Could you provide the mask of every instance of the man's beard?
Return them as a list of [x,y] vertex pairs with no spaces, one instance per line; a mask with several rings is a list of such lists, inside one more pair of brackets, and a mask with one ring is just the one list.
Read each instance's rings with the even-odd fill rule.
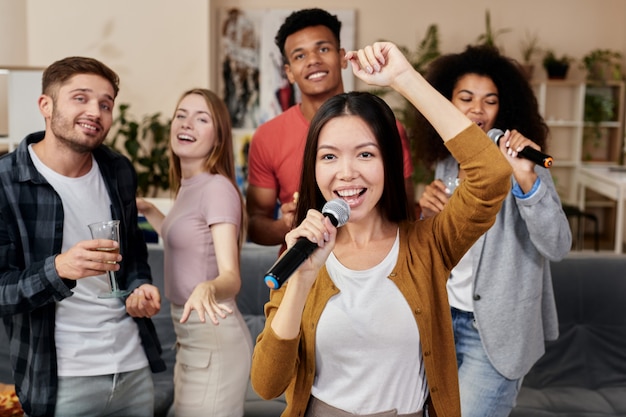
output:
[[[56,138],[65,146],[78,153],[90,153],[104,142],[107,132],[101,131],[99,133],[99,137],[94,136],[90,137],[84,135],[74,130],[74,122],[66,119],[60,113],[53,110],[50,127]],[[86,137],[90,138],[87,140],[83,139]]]

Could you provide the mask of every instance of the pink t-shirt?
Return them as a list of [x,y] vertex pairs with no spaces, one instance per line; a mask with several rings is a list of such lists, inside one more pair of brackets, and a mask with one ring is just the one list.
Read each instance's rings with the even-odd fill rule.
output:
[[201,173],[191,178],[182,180],[180,189],[176,199],[162,225],[162,234],[164,245],[164,285],[165,297],[174,304],[183,305],[199,283],[217,278],[218,270],[210,225],[221,223],[231,223],[236,225],[239,232],[242,207],[238,189],[224,176],[205,173]]
[[[296,104],[281,114],[258,127],[253,136],[250,146],[248,159],[249,169],[248,178],[249,184],[258,187],[276,189],[281,203],[292,201],[293,195],[299,188],[302,166],[302,160],[309,126],[309,122],[301,112],[300,105]],[[409,179],[413,171],[408,140],[403,126],[397,120],[397,125],[401,137],[404,156],[404,177]]]

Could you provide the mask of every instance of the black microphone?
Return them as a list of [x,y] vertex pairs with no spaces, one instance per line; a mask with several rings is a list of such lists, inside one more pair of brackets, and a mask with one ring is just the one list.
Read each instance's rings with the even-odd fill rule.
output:
[[[272,289],[278,289],[312,253],[318,247],[317,243],[312,242],[304,237],[300,237],[296,243],[279,258],[266,274],[264,280],[267,286]],[[324,216],[328,217],[335,227],[339,227],[344,225],[348,221],[350,213],[350,206],[343,200],[338,198],[327,202],[322,209]]]
[[[529,146],[525,146],[517,155],[518,157],[527,159],[543,167],[548,168],[552,166],[553,161],[552,157],[537,150]],[[488,130],[487,134],[498,146],[499,139],[505,134],[502,130],[495,128]]]

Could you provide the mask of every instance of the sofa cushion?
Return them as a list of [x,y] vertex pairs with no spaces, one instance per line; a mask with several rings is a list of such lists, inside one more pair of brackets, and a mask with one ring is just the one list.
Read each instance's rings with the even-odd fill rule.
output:
[[549,387],[539,388],[523,387],[519,394],[516,407],[510,415],[512,417],[604,417],[626,416],[626,408],[624,408],[624,398],[626,394],[626,388],[617,386],[593,390],[575,387]]
[[623,299],[626,294],[626,257],[607,254],[581,254],[571,253],[565,260],[551,264],[555,297],[559,319],[560,336],[557,340],[546,344],[546,352],[526,376],[511,417],[571,416],[575,417],[608,416],[626,416],[626,304]]
[[161,345],[163,350],[161,356],[165,362],[167,367],[164,372],[156,373],[152,374],[153,378],[155,397],[155,406],[154,413],[155,417],[166,417],[174,398],[173,377],[173,368],[175,361],[175,346],[176,338],[170,313],[170,304],[164,297],[163,254],[162,246],[150,244],[148,246],[148,259],[151,269],[153,284],[159,288],[161,296],[161,310],[152,319],[158,334]]
[[250,384],[248,384],[248,391],[246,394],[246,400],[244,406],[244,417],[279,417],[286,407],[286,403],[283,396],[277,399],[269,401],[261,399],[253,390]]
[[268,247],[250,243],[246,243],[242,249],[240,271],[242,282],[242,287],[240,292],[237,297],[237,304],[240,311],[244,317],[251,333],[254,342],[258,335],[263,329],[265,321],[264,312],[264,305],[269,299],[270,290],[266,285],[264,281],[264,275],[270,268],[278,257],[279,247],[277,246]]
[[[237,297],[237,303],[249,329],[254,342],[265,326],[264,304],[269,300],[270,290],[264,282],[264,275],[278,258],[279,246],[271,247],[263,246],[247,242],[242,249],[241,260],[241,270],[242,288]],[[278,417],[286,406],[284,395],[277,399],[269,401],[263,400],[257,395],[249,383],[244,410],[244,417]]]

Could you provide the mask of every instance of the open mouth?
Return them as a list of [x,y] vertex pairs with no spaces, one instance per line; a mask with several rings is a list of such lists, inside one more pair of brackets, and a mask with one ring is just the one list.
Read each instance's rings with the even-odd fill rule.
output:
[[91,123],[89,123],[79,122],[78,125],[82,128],[91,132],[95,133],[99,131],[100,130],[98,126]]
[[194,142],[195,142],[195,140],[192,136],[185,134],[179,134],[178,136],[177,134],[177,139],[181,141]]
[[349,189],[337,191],[335,193],[336,195],[345,201],[350,205],[356,203],[359,198],[364,195],[367,189],[365,188],[360,188],[356,189]]
[[364,188],[360,188],[358,189],[353,189],[337,191],[336,193],[339,197],[344,198],[348,198],[362,195],[364,193],[366,189]]
[[320,71],[318,71],[307,76],[306,79],[309,80],[316,80],[322,78],[328,74],[328,72]]

